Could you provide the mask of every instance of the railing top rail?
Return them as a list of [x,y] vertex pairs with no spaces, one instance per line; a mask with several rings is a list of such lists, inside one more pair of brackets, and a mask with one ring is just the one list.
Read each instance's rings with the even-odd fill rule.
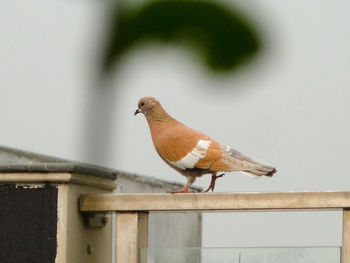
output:
[[208,193],[176,194],[172,195],[167,193],[137,194],[112,194],[90,195],[81,197],[80,202],[80,210],[83,212],[114,211],[123,212],[132,211],[139,212],[143,211],[150,212],[164,211],[171,212],[212,211],[235,210],[282,210],[305,209],[337,209],[350,208],[350,191],[326,191],[324,192],[281,192],[259,193]]

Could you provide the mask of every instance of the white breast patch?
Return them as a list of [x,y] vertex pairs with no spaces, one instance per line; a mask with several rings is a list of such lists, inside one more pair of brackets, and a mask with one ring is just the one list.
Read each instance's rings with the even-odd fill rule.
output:
[[206,152],[209,147],[211,143],[211,141],[203,140],[199,140],[197,144],[193,149],[193,150],[180,160],[175,162],[168,161],[169,163],[178,168],[183,170],[190,169],[194,168],[195,165],[198,161],[206,156]]

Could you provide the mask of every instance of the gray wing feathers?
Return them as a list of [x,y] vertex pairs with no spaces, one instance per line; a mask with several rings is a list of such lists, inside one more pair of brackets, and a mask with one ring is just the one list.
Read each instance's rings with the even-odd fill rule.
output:
[[247,168],[246,170],[240,171],[245,174],[253,177],[268,176],[273,176],[273,175],[276,171],[276,169],[272,166],[271,165],[264,162],[248,156],[244,155],[240,152],[234,149],[230,146],[222,146],[223,151],[225,152],[233,158],[244,162]]

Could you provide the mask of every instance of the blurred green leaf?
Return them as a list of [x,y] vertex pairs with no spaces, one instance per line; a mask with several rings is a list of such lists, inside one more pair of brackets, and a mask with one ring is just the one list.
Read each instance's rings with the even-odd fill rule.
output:
[[189,43],[189,47],[198,52],[207,66],[214,71],[226,71],[230,70],[246,61],[255,55],[261,47],[260,40],[255,30],[248,19],[244,18],[239,12],[218,3],[207,1],[164,0],[160,1],[151,1],[132,9],[126,7],[122,5],[116,5],[112,13],[112,19],[109,33],[107,35],[106,46],[104,51],[102,68],[104,73],[110,72],[118,59],[128,50],[147,40],[164,41],[169,42],[173,41]]

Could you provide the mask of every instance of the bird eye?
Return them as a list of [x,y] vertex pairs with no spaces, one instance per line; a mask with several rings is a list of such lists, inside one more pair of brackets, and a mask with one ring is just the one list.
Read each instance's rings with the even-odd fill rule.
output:
[[142,101],[140,105],[143,106],[144,106],[145,103],[143,102]]

